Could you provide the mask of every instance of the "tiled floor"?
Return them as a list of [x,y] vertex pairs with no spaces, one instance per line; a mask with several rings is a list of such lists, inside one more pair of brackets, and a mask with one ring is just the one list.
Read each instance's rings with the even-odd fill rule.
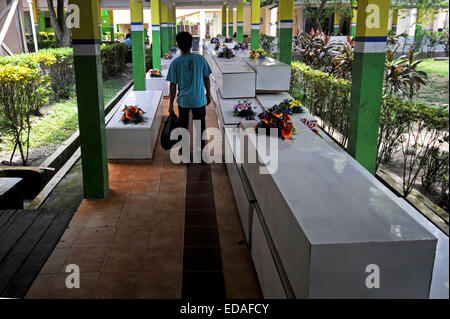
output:
[[[191,167],[170,163],[169,154],[158,145],[152,162],[131,162],[109,163],[110,192],[106,199],[83,201],[60,241],[27,294],[27,298],[182,298],[182,291],[190,287],[202,287],[190,295],[209,297],[209,291],[224,289],[226,298],[260,298],[261,294],[249,251],[245,241],[231,187],[224,164],[212,164],[206,168],[201,166]],[[67,289],[65,283],[68,275],[65,271],[67,264],[78,264],[81,273],[80,289]],[[207,127],[217,127],[217,119],[214,104],[207,107]]]

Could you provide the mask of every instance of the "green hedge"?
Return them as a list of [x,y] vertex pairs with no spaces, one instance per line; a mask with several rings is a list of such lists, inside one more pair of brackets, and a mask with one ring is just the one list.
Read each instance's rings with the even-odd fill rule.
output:
[[102,75],[105,80],[106,79],[114,76],[123,71],[125,67],[126,63],[126,58],[128,51],[128,47],[125,43],[116,42],[108,45],[104,44],[101,45]]
[[[398,98],[386,97],[382,101],[380,117],[380,127],[378,143],[377,168],[381,162],[390,162],[396,153],[402,152],[404,160],[403,183],[403,189],[405,197],[410,193],[419,176],[423,173],[427,176],[437,176],[430,169],[430,165],[436,166],[436,162],[441,163],[448,155],[443,154],[439,147],[444,141],[448,142],[448,132],[449,118],[447,106],[439,107],[416,103]],[[321,71],[315,70],[300,62],[293,62],[291,77],[291,95],[297,99],[301,100],[311,114],[319,117],[322,121],[322,126],[325,131],[332,135],[336,132],[340,133],[338,142],[345,147],[347,142],[349,127],[349,120],[351,89],[351,82]],[[448,172],[438,180],[425,180],[425,184],[429,185],[439,183],[445,188],[440,190],[448,195]]]
[[74,83],[73,60],[73,50],[70,48],[60,48],[56,49],[46,49],[33,53],[21,54],[5,57],[0,57],[0,65],[10,65],[26,67],[32,69],[38,69],[43,77],[47,75],[50,79],[50,84],[54,94],[54,99],[59,100],[68,98],[71,88]]
[[303,63],[297,62],[292,62],[291,85],[291,95],[295,98],[303,101],[312,115],[320,117],[325,131],[332,135],[336,131],[341,134],[341,138],[339,142],[344,145],[346,144],[348,132],[351,85],[350,81],[338,78],[328,73],[313,69]]

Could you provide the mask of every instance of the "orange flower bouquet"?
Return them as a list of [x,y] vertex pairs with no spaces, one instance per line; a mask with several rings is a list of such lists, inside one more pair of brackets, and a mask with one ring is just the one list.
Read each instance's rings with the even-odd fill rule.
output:
[[121,110],[122,114],[121,120],[124,124],[128,124],[132,123],[137,124],[141,122],[144,122],[145,120],[143,116],[145,113],[142,109],[136,106],[129,105],[125,105],[125,107]]
[[277,128],[279,137],[283,139],[290,139],[294,133],[296,129],[295,125],[293,123],[292,119],[289,114],[284,113],[279,109],[277,107],[273,107],[273,108],[266,110],[258,115],[260,120],[256,126],[255,125],[255,130],[264,129],[268,134],[270,128]]
[[148,72],[152,78],[156,77],[161,78],[162,76],[162,74],[160,70],[156,68],[154,69],[150,69]]

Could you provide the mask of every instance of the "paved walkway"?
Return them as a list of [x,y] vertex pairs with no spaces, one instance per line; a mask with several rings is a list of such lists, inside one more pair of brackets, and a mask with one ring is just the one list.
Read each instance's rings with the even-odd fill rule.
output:
[[[152,162],[109,163],[110,186],[111,190],[107,198],[102,200],[83,200],[60,241],[28,292],[27,298],[193,298],[197,297],[262,298],[248,247],[245,241],[225,164],[214,164],[209,166],[175,165],[169,160],[169,152],[162,149],[158,144]],[[68,274],[65,270],[68,264],[78,264],[81,274],[80,289],[66,289],[65,282]],[[217,127],[215,105],[207,107],[207,127]],[[166,99],[166,117],[168,104]]]

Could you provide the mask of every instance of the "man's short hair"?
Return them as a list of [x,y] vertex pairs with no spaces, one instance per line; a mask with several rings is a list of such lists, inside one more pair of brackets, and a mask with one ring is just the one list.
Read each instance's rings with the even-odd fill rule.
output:
[[191,48],[192,46],[192,35],[188,32],[181,32],[176,35],[176,41],[180,50],[184,53],[188,52]]
[[130,32],[129,34],[128,32],[126,35],[126,38],[130,38],[131,36]]

